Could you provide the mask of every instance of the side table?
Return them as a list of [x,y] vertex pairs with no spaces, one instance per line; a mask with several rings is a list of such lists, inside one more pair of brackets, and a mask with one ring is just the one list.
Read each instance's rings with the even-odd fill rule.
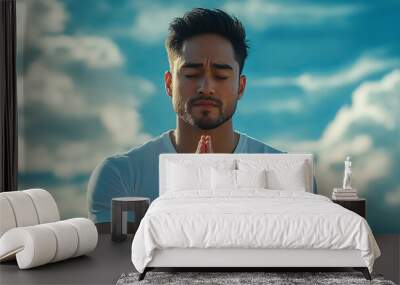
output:
[[357,198],[359,199],[351,200],[340,200],[334,199],[332,200],[333,202],[338,204],[345,208],[354,212],[361,216],[361,217],[366,218],[366,199],[362,198]]
[[135,233],[150,204],[150,199],[143,197],[120,197],[118,198],[113,198],[111,202],[111,207],[112,211],[111,216],[111,237],[113,241],[124,241],[127,237],[128,211],[132,211],[134,213],[135,223],[133,235]]

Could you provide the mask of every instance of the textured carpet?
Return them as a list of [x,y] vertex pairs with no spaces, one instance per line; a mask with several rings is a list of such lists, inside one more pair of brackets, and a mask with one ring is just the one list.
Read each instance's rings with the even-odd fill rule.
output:
[[155,284],[159,285],[168,284],[176,285],[197,284],[211,284],[215,285],[220,284],[226,285],[237,284],[280,284],[284,285],[299,284],[326,284],[330,285],[363,284],[375,284],[396,285],[392,281],[384,280],[382,275],[371,274],[373,280],[369,281],[365,279],[361,272],[159,272],[151,271],[146,274],[145,280],[138,281],[138,273],[123,273],[117,282],[117,285],[150,284]]

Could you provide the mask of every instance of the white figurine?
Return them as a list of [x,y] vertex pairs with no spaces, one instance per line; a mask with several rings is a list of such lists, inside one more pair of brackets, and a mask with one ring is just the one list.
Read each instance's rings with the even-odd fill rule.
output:
[[343,183],[343,189],[352,189],[351,185],[352,173],[351,167],[352,163],[350,160],[350,156],[347,156],[346,159],[345,163],[345,167]]

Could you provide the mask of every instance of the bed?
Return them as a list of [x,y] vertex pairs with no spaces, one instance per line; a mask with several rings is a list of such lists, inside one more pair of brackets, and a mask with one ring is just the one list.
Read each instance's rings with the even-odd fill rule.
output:
[[381,254],[371,230],[365,219],[333,202],[327,197],[315,194],[313,187],[314,167],[312,154],[161,154],[159,161],[159,188],[160,196],[154,200],[141,222],[133,240],[131,256],[133,264],[140,274],[139,280],[143,279],[148,271],[155,268],[212,267],[236,268],[242,271],[246,268],[295,267],[350,267],[362,271],[366,279],[370,280],[374,262]]

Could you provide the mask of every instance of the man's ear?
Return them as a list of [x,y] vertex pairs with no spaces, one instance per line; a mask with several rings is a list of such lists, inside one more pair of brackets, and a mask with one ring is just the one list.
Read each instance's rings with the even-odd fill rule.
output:
[[166,71],[164,74],[165,88],[168,96],[171,97],[172,97],[172,75],[170,71]]
[[246,76],[244,75],[240,75],[239,80],[239,85],[238,96],[238,100],[240,100],[244,93],[244,92],[246,85]]

